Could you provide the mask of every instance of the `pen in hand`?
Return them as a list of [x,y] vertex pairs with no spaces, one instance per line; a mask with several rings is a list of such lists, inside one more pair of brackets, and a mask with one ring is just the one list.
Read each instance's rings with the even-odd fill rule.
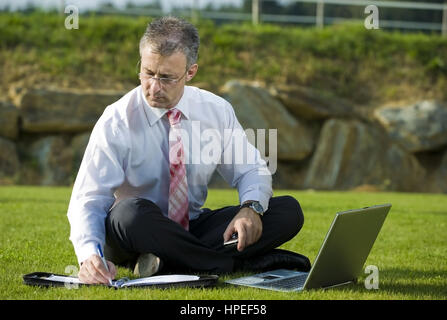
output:
[[[107,271],[110,272],[109,268],[108,267],[107,263],[104,257],[103,253],[101,249],[101,246],[98,242],[97,247],[97,252],[101,259]],[[112,287],[112,281],[109,277],[108,281],[109,279],[109,283]]]

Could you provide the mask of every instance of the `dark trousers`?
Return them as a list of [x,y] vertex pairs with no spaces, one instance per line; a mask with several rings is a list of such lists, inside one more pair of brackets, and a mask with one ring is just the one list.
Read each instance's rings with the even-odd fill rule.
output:
[[110,211],[106,219],[106,236],[105,255],[107,259],[118,265],[132,267],[141,253],[153,253],[163,261],[163,272],[186,272],[191,271],[217,273],[226,273],[234,271],[234,258],[244,259],[263,254],[281,245],[295,236],[300,230],[304,222],[304,218],[300,205],[293,197],[288,196],[272,197],[269,203],[269,207],[262,218],[263,230],[261,238],[255,243],[240,252],[234,247],[223,247],[223,234],[231,221],[239,210],[239,206],[230,206],[215,210],[207,210],[196,219],[190,221],[189,231],[184,230],[180,225],[164,216],[159,208],[151,201],[140,198],[130,198],[121,201]]

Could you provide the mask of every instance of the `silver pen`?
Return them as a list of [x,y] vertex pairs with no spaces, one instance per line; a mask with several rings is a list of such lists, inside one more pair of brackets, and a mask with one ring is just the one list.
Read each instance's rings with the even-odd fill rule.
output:
[[[97,252],[99,256],[100,256],[107,271],[110,272],[109,268],[108,267],[107,263],[104,257],[103,253],[101,249],[101,246],[98,242],[97,247]],[[112,285],[112,281],[111,279],[107,279],[109,280],[109,283],[112,287],[113,283]]]

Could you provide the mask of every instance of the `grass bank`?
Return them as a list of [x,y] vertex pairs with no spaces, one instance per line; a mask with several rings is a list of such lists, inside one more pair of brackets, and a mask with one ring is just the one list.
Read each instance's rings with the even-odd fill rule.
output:
[[[233,24],[217,26],[208,21],[201,21],[198,26],[201,37],[201,47],[199,57],[200,70],[193,82],[208,89],[215,90],[228,80],[234,78],[263,81],[269,84],[294,84],[313,87],[327,91],[362,105],[375,105],[394,100],[429,98],[447,99],[447,38],[433,35],[366,30],[363,25],[351,24],[335,25],[323,29],[261,25],[256,27],[246,24]],[[101,88],[128,89],[138,84],[136,65],[138,61],[138,42],[150,17],[102,16],[79,16],[79,29],[66,30],[64,26],[65,16],[39,12],[30,14],[0,13],[0,74],[1,88],[4,92],[11,85],[30,86],[40,84],[74,88]]]
[[[279,191],[274,195],[291,194],[299,200],[305,215],[305,225],[296,237],[281,247],[307,255],[313,262],[336,211],[390,202],[393,206],[365,265],[376,265],[379,270],[379,290],[367,290],[363,284],[367,274],[361,274],[358,283],[325,291],[315,290],[299,293],[282,293],[250,288],[239,288],[225,285],[222,281],[230,276],[221,278],[217,287],[209,289],[127,290],[112,290],[102,287],[88,287],[71,290],[60,288],[47,289],[25,286],[22,282],[22,274],[38,271],[44,271],[64,274],[67,266],[77,264],[72,246],[68,239],[69,229],[66,213],[71,189],[66,187],[53,188],[47,187],[0,187],[0,299],[161,299],[165,300],[234,299],[238,300],[251,299],[282,300],[323,299],[447,299],[447,239],[445,233],[447,225],[447,196],[431,194],[381,193]],[[230,190],[210,190],[206,206],[216,208],[237,203],[237,192]],[[126,269],[119,268],[117,277],[132,276]]]

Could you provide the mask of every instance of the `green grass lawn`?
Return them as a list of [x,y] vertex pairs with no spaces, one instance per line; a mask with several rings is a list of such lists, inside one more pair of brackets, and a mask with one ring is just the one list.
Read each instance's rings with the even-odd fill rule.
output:
[[[379,290],[367,290],[363,283],[368,274],[361,274],[358,283],[329,290],[314,290],[298,293],[283,293],[251,288],[230,287],[222,282],[229,276],[220,278],[218,287],[207,289],[170,289],[164,290],[146,289],[114,290],[104,287],[83,287],[78,289],[54,288],[49,289],[27,286],[22,283],[22,275],[36,270],[64,274],[67,266],[77,264],[72,245],[69,239],[69,226],[66,214],[71,189],[67,187],[54,188],[46,187],[9,187],[0,187],[0,299],[161,299],[165,300],[186,299],[242,299],[290,300],[305,299],[447,299],[447,196],[430,194],[330,192],[290,191],[276,191],[274,195],[291,194],[300,201],[305,215],[305,225],[296,237],[281,247],[307,255],[313,261],[336,212],[343,210],[390,202],[393,206],[365,265],[376,265],[379,270]],[[237,203],[237,192],[230,190],[210,190],[206,206],[214,208]],[[129,271],[119,268],[118,277],[131,276]]]

